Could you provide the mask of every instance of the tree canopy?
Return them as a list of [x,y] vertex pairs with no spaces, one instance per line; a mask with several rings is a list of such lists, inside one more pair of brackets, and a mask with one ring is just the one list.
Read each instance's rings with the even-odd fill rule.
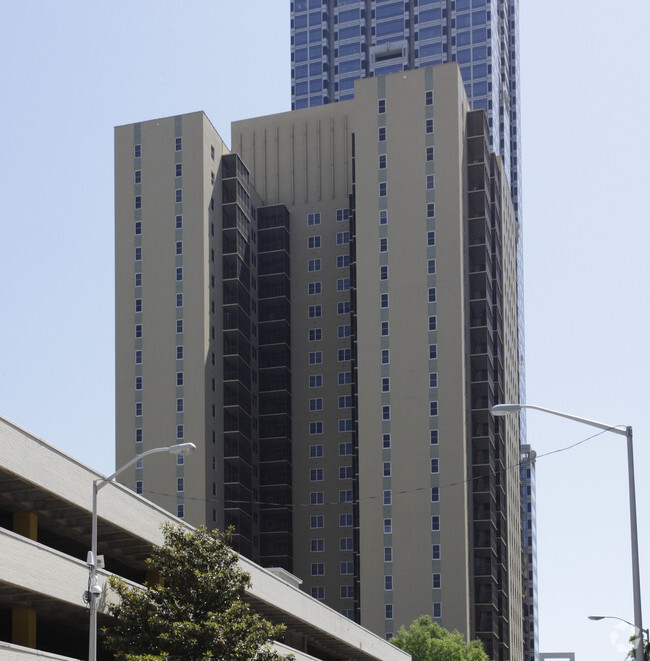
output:
[[282,637],[284,626],[277,626],[252,613],[243,599],[247,587],[251,585],[250,576],[239,567],[237,554],[229,547],[230,535],[214,530],[209,532],[203,527],[190,531],[180,526],[166,525],[164,529],[165,542],[162,547],[155,548],[147,562],[148,569],[160,577],[160,581],[143,589],[130,587],[119,577],[111,577],[110,584],[120,597],[120,603],[111,607],[114,623],[104,631],[106,643],[119,661],[251,661],[281,661],[291,658],[279,654],[270,648],[271,641]]
[[434,622],[430,616],[424,615],[416,619],[407,630],[403,625],[390,642],[412,655],[412,661],[489,661],[489,657],[485,653],[481,642],[477,640],[465,643],[462,635],[457,631],[451,632]]

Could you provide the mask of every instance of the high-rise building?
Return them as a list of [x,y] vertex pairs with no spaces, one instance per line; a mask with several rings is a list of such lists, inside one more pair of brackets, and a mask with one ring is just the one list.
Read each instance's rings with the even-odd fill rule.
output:
[[522,505],[522,558],[523,580],[524,652],[524,661],[537,661],[539,657],[539,636],[537,586],[536,511],[535,507],[536,501],[536,452],[528,445],[521,445],[521,483]]
[[200,446],[188,465],[152,461],[124,476],[124,482],[192,523],[236,527],[235,546],[264,566],[280,566],[299,575],[310,594],[386,638],[423,613],[484,643],[492,659],[523,659],[519,450],[519,420],[491,416],[491,405],[518,397],[517,227],[503,160],[491,150],[486,114],[470,110],[456,63],[356,81],[354,100],[233,123],[230,152],[202,112],[116,128],[117,465],[152,446],[185,439]]

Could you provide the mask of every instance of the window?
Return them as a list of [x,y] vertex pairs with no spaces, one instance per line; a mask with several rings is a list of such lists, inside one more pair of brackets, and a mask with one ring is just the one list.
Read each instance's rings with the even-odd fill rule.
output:
[[183,333],[183,320],[181,319],[177,320],[176,321],[176,333],[178,334]]
[[140,418],[143,414],[143,406],[142,402],[136,402],[135,407],[135,415]]
[[175,202],[177,203],[181,203],[183,199],[183,193],[182,189],[176,189],[175,192]]
[[431,402],[430,403],[430,416],[434,417],[438,415],[438,403],[437,401],[433,401]]
[[385,182],[380,182],[379,185],[379,196],[382,197],[386,197],[387,195],[387,183]]
[[323,409],[323,398],[311,398],[309,401],[309,410],[312,411],[319,411]]
[[314,213],[308,214],[308,225],[312,226],[313,225],[320,225],[321,223],[321,216],[320,212],[318,212]]
[[387,212],[386,210],[383,210],[379,212],[379,224],[382,225],[386,225],[388,221],[388,217]]
[[318,515],[314,516],[310,516],[310,528],[313,529],[323,528],[324,526],[324,515]]
[[379,127],[378,132],[378,141],[386,141],[386,127]]
[[183,439],[184,437],[184,427],[181,423],[181,425],[177,425],[176,430],[176,438],[179,439]]
[[211,159],[214,160],[215,160],[215,150],[214,146],[211,146]]
[[378,114],[384,114],[386,111],[386,100],[384,99],[379,99],[378,102]]
[[311,365],[322,364],[323,360],[322,359],[323,355],[323,351],[316,351],[314,352],[309,352],[308,359],[309,357],[309,364]]
[[434,287],[428,289],[428,302],[433,303],[431,302],[436,302],[436,288]]
[[337,232],[336,235],[336,244],[338,245],[342,245],[349,244],[350,238],[350,232],[346,231],[344,232]]
[[439,487],[432,487],[431,492],[431,501],[434,502],[439,502]]
[[177,137],[175,140],[175,151],[181,151],[182,149],[182,139],[181,137]]
[[349,432],[353,431],[353,424],[352,419],[338,419],[338,430],[340,433]]
[[323,505],[324,503],[324,492],[311,492],[310,495],[310,505]]
[[349,277],[347,278],[341,278],[337,279],[337,291],[341,292],[342,291],[348,291],[350,288],[350,279]]
[[388,239],[386,238],[381,238],[380,241],[380,252],[387,252],[388,250]]
[[436,263],[435,259],[429,259],[427,262],[427,273],[430,274],[435,274],[436,272]]
[[435,204],[433,203],[428,203],[427,206],[427,218],[434,218],[435,214]]
[[437,344],[433,344],[429,345],[429,360],[433,360],[437,358]]
[[183,372],[177,372],[176,375],[176,385],[178,386],[182,386],[184,381],[184,376]]
[[318,281],[314,282],[308,283],[308,294],[311,295],[321,294],[322,292],[322,282]]
[[138,196],[140,195],[136,196],[135,197],[134,202],[134,206],[136,210],[141,209],[142,207],[142,196]]
[[434,148],[432,147],[427,147],[426,150],[426,161],[430,161],[429,162],[434,160]]
[[137,376],[135,380],[135,390],[142,390],[143,384],[143,377],[141,376]]
[[427,234],[427,245],[430,246],[434,246],[435,244],[435,231],[429,231]]
[[177,177],[181,177],[182,175],[182,165],[181,163],[177,163],[175,166],[175,176]]
[[342,349],[339,349],[337,353],[337,358],[338,362],[342,362],[351,360],[351,348],[346,348]]
[[432,174],[426,176],[426,188],[430,190],[435,188],[434,187],[434,175]]
[[354,561],[345,561],[340,563],[340,575],[350,575],[354,574]]
[[311,575],[313,576],[320,575],[324,575],[325,573],[325,567],[324,563],[312,563],[311,566]]
[[308,314],[309,318],[314,318],[323,316],[322,315],[322,306],[320,305],[312,305],[308,307]]
[[312,237],[308,237],[308,248],[312,249],[321,247],[321,236],[310,236]]
[[324,422],[320,421],[309,422],[309,431],[310,435],[318,435],[323,433],[323,423]]
[[325,588],[322,586],[311,587],[311,596],[316,599],[320,600],[324,600],[325,598]]
[[353,550],[353,539],[354,538],[350,537],[339,538],[339,547],[340,551],[346,551]]
[[183,223],[183,216],[181,215],[176,215],[175,218],[175,228],[178,229],[182,229]]
[[141,144],[137,144],[135,145],[134,146],[134,158],[140,158],[142,153],[142,148]]
[[[143,305],[142,300],[141,298],[137,298],[136,300],[135,298],[135,312],[142,312]],[[140,274],[135,274],[138,275]]]
[[321,259],[310,259],[308,262],[308,270],[309,272],[313,272],[320,271],[321,269]]
[[350,337],[351,333],[351,327],[348,323],[347,325],[339,325],[337,328],[337,338],[342,339]]
[[324,540],[322,539],[313,539],[311,540],[310,541],[310,548],[311,552],[324,552]]
[[141,170],[135,170],[134,175],[134,183],[136,184],[140,184],[141,182]]
[[387,156],[384,154],[380,155],[379,156],[379,161],[378,165],[379,169],[385,169],[387,165]]
[[336,214],[336,220],[337,222],[348,221],[350,216],[350,212],[349,208],[345,208],[343,209],[337,209]]
[[435,430],[430,430],[430,444],[433,445],[437,445],[438,443],[438,436],[439,438],[438,430],[433,429]]
[[431,527],[432,531],[439,531],[440,529],[440,517],[437,515],[435,515],[431,517]]
[[383,265],[381,266],[380,267],[380,280],[387,280],[389,276],[389,269],[388,265]]
[[340,466],[339,469],[339,479],[341,480],[352,479],[353,476],[352,471],[352,466]]
[[430,373],[429,376],[429,386],[430,388],[434,388],[438,386],[438,377],[437,373]]
[[184,465],[184,457],[182,454],[178,454],[176,457],[177,461],[177,465]]
[[135,363],[137,364],[141,364],[143,359],[143,351],[141,350],[136,350],[135,355]]
[[182,307],[183,305],[183,295],[182,293],[178,293],[177,295],[176,293],[176,307]]
[[392,519],[390,518],[385,518],[383,524],[384,534],[391,534],[392,532]]
[[340,598],[343,599],[352,599],[354,596],[354,587],[350,585],[348,586],[340,586]]
[[184,505],[182,504],[178,504],[177,507],[177,518],[184,518]]
[[381,363],[384,364],[389,364],[390,362],[390,350],[388,349],[383,349],[381,352]]
[[351,376],[351,372],[339,372],[338,375],[338,385],[347,385],[351,383],[352,381]]
[[337,268],[345,268],[349,267],[349,255],[341,255],[337,256]]
[[[179,414],[180,413],[184,411],[184,399],[179,397],[176,401],[176,410]],[[183,455],[179,455],[177,456],[181,456]]]
[[312,388],[318,388],[322,387],[323,383],[323,376],[319,374],[320,375],[310,375],[309,378],[309,387]]
[[182,360],[183,358],[184,352],[183,347],[184,346],[180,345],[176,347],[176,359],[178,360]]
[[310,481],[313,482],[319,481],[323,481],[324,477],[324,469],[322,468],[316,468],[314,469],[310,469]]
[[353,527],[353,514],[351,513],[339,514],[339,527]]
[[136,493],[141,495],[143,492],[143,483],[140,479],[140,481],[136,481]]
[[432,585],[433,589],[440,589],[441,587],[441,574],[439,573],[434,573],[432,576]]
[[352,455],[353,453],[353,447],[351,442],[347,442],[343,443],[339,443],[339,453],[338,451],[339,456],[345,456]]
[[386,505],[391,505],[392,503],[392,491],[390,490],[384,490],[383,493],[383,504]]
[[389,294],[387,293],[384,293],[380,294],[380,307],[383,308],[388,308],[389,306]]
[[433,119],[426,119],[425,124],[425,132],[428,134],[433,133],[434,127],[433,123]]
[[341,302],[337,302],[337,314],[341,315],[344,314],[349,314],[351,309],[351,305],[350,301],[345,301]]
[[352,397],[353,396],[349,395],[338,396],[338,407],[339,409],[350,408],[352,407]]
[[384,561],[387,562],[391,562],[393,559],[392,547],[384,547]]
[[384,578],[385,586],[384,584],[384,589],[388,591],[393,589],[393,582],[392,575],[386,575]]
[[386,433],[382,435],[382,446],[385,450],[391,447],[391,435],[390,433]]
[[183,252],[183,242],[178,240],[175,244],[175,254],[180,256]]
[[342,503],[349,503],[353,501],[353,494],[352,490],[339,490],[339,502]]
[[136,221],[135,223],[135,227],[134,231],[135,235],[141,235],[142,233],[142,222],[140,221]]
[[179,492],[183,492],[184,490],[184,478],[180,477],[182,478],[177,478],[177,491]]
[[[386,477],[390,477],[391,475],[391,462],[383,462],[383,476]],[[387,407],[382,407],[385,408]]]
[[323,340],[322,339],[322,329],[320,328],[317,328],[313,329],[309,329],[309,335],[308,333],[309,340],[310,342]]
[[382,377],[381,386],[382,392],[389,392],[390,390],[390,377]]
[[440,545],[435,543],[432,547],[432,559],[437,560],[439,560],[441,555]]
[[430,90],[425,92],[425,104],[428,105],[432,105],[433,103],[433,92],[434,91]]
[[388,336],[389,334],[389,323],[388,321],[384,321],[382,322],[381,323],[381,333],[379,333],[383,336]]
[[442,617],[441,610],[441,602],[434,602],[433,605],[433,617],[436,618],[440,618]]

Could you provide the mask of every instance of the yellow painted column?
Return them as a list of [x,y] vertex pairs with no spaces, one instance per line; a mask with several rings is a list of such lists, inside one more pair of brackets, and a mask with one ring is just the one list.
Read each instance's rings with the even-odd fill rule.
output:
[[36,648],[36,612],[34,609],[20,608],[12,608],[12,643],[18,645],[34,649]]
[[30,512],[14,512],[13,522],[14,532],[37,542],[37,514]]

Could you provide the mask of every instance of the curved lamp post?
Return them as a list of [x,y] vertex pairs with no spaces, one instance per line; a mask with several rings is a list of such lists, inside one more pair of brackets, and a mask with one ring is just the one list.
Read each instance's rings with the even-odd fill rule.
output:
[[[634,624],[623,618],[615,616],[591,615],[587,618],[593,621],[597,621],[605,619],[616,619],[623,622],[627,624],[635,629],[635,636],[639,634],[636,626]],[[645,634],[647,639],[650,640],[650,633],[648,629],[641,629],[641,632]]]
[[517,413],[524,409],[530,409],[540,411],[581,423],[620,435],[625,436],[627,440],[630,522],[633,584],[635,641],[634,641],[636,661],[643,661],[643,638],[642,617],[638,544],[633,449],[633,433],[631,425],[622,429],[618,426],[614,426],[588,419],[529,404],[515,404],[509,403],[496,405],[490,409],[494,416],[502,416]]
[[174,455],[187,454],[197,448],[194,443],[181,443],[173,446],[154,448],[139,454],[112,474],[104,479],[94,479],[93,484],[91,549],[87,558],[87,562],[90,572],[88,596],[90,615],[89,648],[89,661],[96,661],[97,655],[97,600],[102,591],[97,580],[97,495],[99,490],[115,478],[119,474],[145,456],[156,453],[167,452]]

